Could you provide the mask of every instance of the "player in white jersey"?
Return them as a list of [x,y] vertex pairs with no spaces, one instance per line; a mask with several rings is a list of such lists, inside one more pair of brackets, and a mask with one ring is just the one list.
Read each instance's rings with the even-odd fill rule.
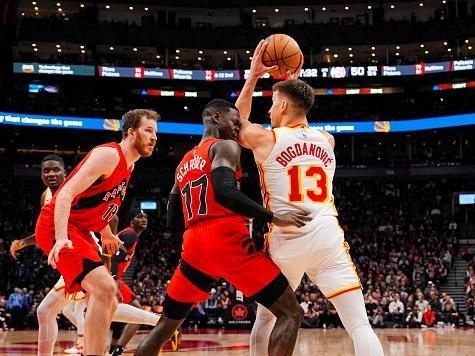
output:
[[[380,356],[384,354],[381,344],[371,327],[367,317],[360,281],[349,253],[349,246],[339,225],[332,192],[332,183],[336,165],[333,149],[335,142],[333,136],[324,131],[309,127],[306,115],[314,104],[313,88],[298,79],[299,68],[294,75],[287,73],[288,80],[273,85],[272,106],[269,111],[272,130],[268,130],[259,125],[249,122],[253,92],[258,78],[275,67],[266,67],[262,62],[262,55],[267,45],[266,41],[261,41],[254,52],[249,76],[236,103],[241,115],[240,145],[252,150],[259,169],[264,203],[268,209],[281,213],[297,210],[310,212],[313,219],[306,226],[299,228],[270,226],[265,245],[272,259],[280,267],[294,291],[299,285],[305,272],[334,305],[346,330],[353,339],[356,356]],[[260,304],[251,336],[251,355],[267,355],[267,344],[275,319],[272,313]]]
[[[75,345],[71,348],[64,350],[65,354],[78,354],[83,351],[84,337],[84,312],[87,306],[87,300],[86,295],[82,292],[75,293],[72,295],[66,295],[64,291],[65,285],[63,277],[60,277],[58,281],[41,302],[37,309],[37,314],[39,327],[38,340],[38,355],[52,355],[58,332],[58,327],[56,319],[61,311],[71,322],[77,329],[77,337]],[[48,204],[56,191],[64,180],[66,176],[64,161],[60,156],[54,155],[47,155],[41,162],[41,177],[44,184],[47,188],[42,195],[40,200],[41,206]],[[113,317],[113,321],[135,324],[141,324],[153,326],[157,324],[159,317],[155,314],[143,310],[139,310],[131,305],[120,303]],[[28,246],[36,244],[35,233],[23,239],[12,241],[10,252],[11,256],[16,259],[19,251]],[[111,228],[114,232],[117,231],[117,222],[115,219]]]

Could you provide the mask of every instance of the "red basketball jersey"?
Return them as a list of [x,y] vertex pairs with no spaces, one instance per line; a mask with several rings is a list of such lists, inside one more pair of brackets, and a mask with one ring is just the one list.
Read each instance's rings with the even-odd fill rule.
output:
[[[128,227],[118,233],[118,237],[125,243],[124,239],[121,237],[125,234],[129,234],[134,237],[135,241],[132,244],[132,245],[128,247],[128,249],[126,245],[128,258],[127,261],[125,258],[120,261],[119,260],[117,275],[119,279],[122,279],[126,271],[130,265],[132,260],[132,256],[134,255],[136,247],[138,242],[138,238],[136,233],[134,229],[132,227]],[[116,259],[116,256],[112,257]],[[131,241],[130,237],[128,240]]]
[[[125,158],[119,144],[112,142],[95,147],[111,147],[116,149],[120,156],[119,162],[110,177],[104,180],[98,180],[88,188],[73,199],[70,212],[68,223],[73,224],[82,230],[86,230],[95,232],[99,232],[106,227],[106,226],[116,214],[120,207],[125,196],[127,187],[133,167],[128,168]],[[50,202],[42,208],[42,214],[44,217],[49,216],[54,220],[54,212],[56,199],[57,195],[65,184],[79,171],[84,163],[88,160],[93,149],[87,155],[75,168],[62,184]]]
[[[182,203],[185,225],[187,229],[191,226],[197,223],[213,219],[238,215],[219,204],[215,200],[211,176],[211,160],[209,156],[209,150],[212,145],[220,139],[210,138],[186,153],[176,170],[176,181],[181,193]],[[240,179],[241,171],[236,172],[236,179]]]

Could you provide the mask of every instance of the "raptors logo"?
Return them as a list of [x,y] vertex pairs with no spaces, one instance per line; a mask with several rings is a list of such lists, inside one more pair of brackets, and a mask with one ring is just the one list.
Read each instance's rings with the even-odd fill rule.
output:
[[248,314],[248,310],[246,306],[242,304],[237,304],[232,308],[231,312],[232,316],[235,320],[243,320],[247,318]]

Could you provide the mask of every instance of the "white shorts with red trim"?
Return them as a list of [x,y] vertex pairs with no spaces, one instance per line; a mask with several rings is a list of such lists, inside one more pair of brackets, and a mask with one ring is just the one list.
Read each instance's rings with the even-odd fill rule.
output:
[[66,285],[63,277],[61,275],[59,279],[54,286],[54,290],[58,292],[63,291],[61,292],[65,293],[65,298],[69,299],[73,301],[77,301],[86,298],[86,297],[85,293],[81,291],[72,293],[66,293],[65,291],[65,287]]
[[288,280],[291,287],[296,290],[300,283],[304,273],[316,284],[325,296],[329,299],[343,293],[361,288],[361,283],[350,255],[348,243],[344,239],[344,234],[335,216],[319,216],[314,231],[310,234],[293,238],[288,235],[280,236],[270,230],[266,243],[267,250],[272,259],[276,263]]

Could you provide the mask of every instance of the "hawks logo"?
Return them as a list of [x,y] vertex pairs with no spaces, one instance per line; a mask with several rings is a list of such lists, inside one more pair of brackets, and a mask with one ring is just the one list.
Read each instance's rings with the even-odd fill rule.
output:
[[247,318],[248,314],[248,310],[246,306],[242,304],[237,304],[232,308],[231,313],[232,317],[236,320],[243,320]]

